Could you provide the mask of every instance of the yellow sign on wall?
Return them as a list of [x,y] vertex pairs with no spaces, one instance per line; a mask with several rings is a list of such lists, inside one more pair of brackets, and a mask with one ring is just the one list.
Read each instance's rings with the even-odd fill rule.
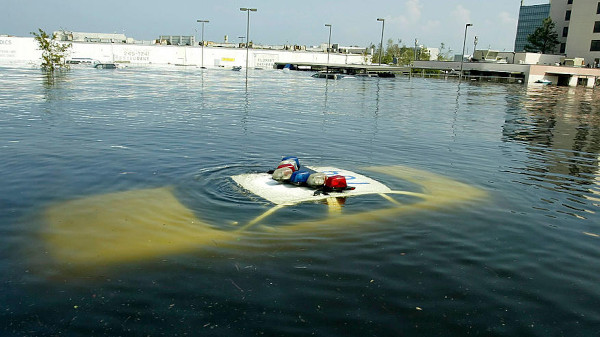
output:
[[236,61],[235,60],[235,58],[228,58],[225,57],[221,58],[221,61],[232,62]]

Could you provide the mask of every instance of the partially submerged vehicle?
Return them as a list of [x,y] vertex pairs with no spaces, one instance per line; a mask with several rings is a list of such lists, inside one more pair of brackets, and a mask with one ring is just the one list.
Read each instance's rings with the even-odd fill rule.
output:
[[[467,202],[477,202],[486,197],[485,191],[449,178],[421,170],[404,166],[380,166],[363,168],[360,172],[376,174],[382,181],[377,180],[364,174],[331,166],[308,167],[314,172],[330,177],[343,177],[329,189],[282,181],[288,178],[275,180],[275,173],[256,172],[239,174],[231,176],[228,184],[234,184],[241,193],[248,196],[249,203],[260,205],[263,212],[228,228],[214,219],[203,219],[202,215],[186,206],[178,197],[173,186],[125,191],[90,196],[53,204],[44,211],[45,229],[42,236],[49,254],[57,264],[71,268],[104,266],[208,249],[216,246],[237,249],[257,249],[256,245],[247,243],[259,240],[262,248],[279,244],[287,238],[310,234],[310,238],[334,236],[343,232],[373,229],[378,220],[426,210],[443,210]],[[321,218],[299,218],[277,223],[274,214],[286,208],[302,204],[315,210],[326,207],[327,211],[321,214]],[[347,212],[343,203],[348,199],[361,198],[369,195],[380,198],[385,207],[376,209],[367,208],[357,212]],[[401,181],[416,188],[410,190],[393,190],[387,182],[400,187],[395,181]],[[244,206],[232,203],[231,208]],[[338,184],[343,179],[346,188]]]
[[311,77],[316,78],[322,78],[335,80],[355,78],[355,76],[350,75],[341,73],[337,73],[331,72],[321,71],[311,75]]
[[78,58],[74,57],[76,58],[67,59],[65,63],[67,64],[74,65],[88,65],[90,66],[98,62],[90,58]]
[[118,66],[114,63],[96,63],[94,66],[94,68],[99,69],[116,69],[117,67]]

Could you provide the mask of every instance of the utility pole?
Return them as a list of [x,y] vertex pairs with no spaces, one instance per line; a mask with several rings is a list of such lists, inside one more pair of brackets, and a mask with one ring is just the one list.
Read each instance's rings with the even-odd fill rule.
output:
[[468,27],[473,26],[471,23],[467,23],[465,27],[464,37],[463,42],[463,47],[461,56],[461,60],[459,78],[459,84],[462,79],[463,73],[463,66],[465,49],[466,43],[466,39]]
[[326,27],[329,27],[329,36],[327,50],[327,71],[328,73],[329,60],[329,56],[331,45],[331,37],[332,25],[330,24],[325,24]]
[[204,24],[210,22],[207,20],[198,20],[196,21],[202,24],[201,35],[201,41],[202,45],[201,50],[201,68],[204,69],[203,61],[204,51],[203,53],[204,47]]
[[381,65],[382,55],[382,46],[384,33],[385,19],[381,18],[377,18],[377,21],[381,21],[382,23],[382,27],[381,40],[380,44],[379,59],[379,65]]
[[240,11],[246,11],[247,13],[247,25],[246,44],[246,49],[247,53],[246,58],[246,79],[247,81],[248,73],[248,69],[249,49],[249,29],[250,15],[250,11],[255,12],[258,10],[255,8],[240,8]]

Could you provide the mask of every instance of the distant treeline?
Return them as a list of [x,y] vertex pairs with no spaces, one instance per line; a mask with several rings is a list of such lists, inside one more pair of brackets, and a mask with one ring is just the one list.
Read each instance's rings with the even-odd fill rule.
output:
[[[374,63],[408,65],[415,60],[430,60],[431,55],[429,49],[425,46],[421,45],[413,46],[406,46],[399,38],[395,44],[393,39],[388,39],[381,53],[381,63],[379,59],[380,55],[380,50],[379,46],[372,43],[369,48],[374,50],[372,62]],[[451,59],[452,50],[446,48],[445,44],[441,43],[436,60],[445,61]]]

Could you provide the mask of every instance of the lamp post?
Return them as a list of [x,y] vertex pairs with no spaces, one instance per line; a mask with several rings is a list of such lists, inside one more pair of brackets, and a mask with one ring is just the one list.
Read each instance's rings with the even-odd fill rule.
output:
[[204,51],[203,53],[204,41],[204,24],[210,22],[207,20],[197,20],[197,22],[202,24],[201,35],[201,41],[202,45],[201,50],[201,67],[202,69],[206,68],[203,66],[203,59]]
[[250,12],[255,12],[258,10],[255,8],[240,8],[240,11],[244,11],[247,12],[247,25],[246,44],[246,48],[247,52],[246,59],[246,79],[248,75],[248,68],[249,48],[249,28]]
[[414,61],[418,60],[417,59],[417,53],[418,43],[418,39],[415,39],[414,57]]
[[409,74],[410,77],[412,77],[412,74],[414,70],[415,62],[417,58],[417,50],[418,40],[419,39],[415,38],[414,52],[414,56],[413,61],[411,66],[411,70]]
[[[329,56],[331,43],[331,39],[332,25],[330,24],[325,24],[325,27],[329,27],[329,36],[327,50],[327,65],[329,65]],[[328,72],[328,68],[327,66],[327,70]]]
[[379,59],[379,65],[381,65],[382,53],[382,46],[384,33],[385,19],[381,18],[377,18],[377,21],[381,21],[382,23],[382,27],[381,40],[380,44]]
[[460,71],[459,78],[459,83],[462,79],[463,73],[463,69],[464,55],[465,51],[466,39],[468,27],[473,26],[472,24],[468,23],[467,23],[465,27],[465,31],[464,35],[463,46],[461,57]]

